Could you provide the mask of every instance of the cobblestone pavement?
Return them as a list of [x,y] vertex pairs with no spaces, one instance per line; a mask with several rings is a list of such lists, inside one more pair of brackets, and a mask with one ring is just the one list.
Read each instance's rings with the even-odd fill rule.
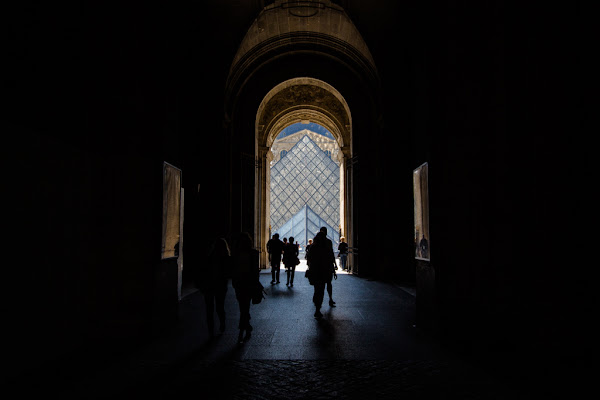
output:
[[75,377],[71,376],[45,386],[38,380],[38,388],[45,394],[55,393],[62,399],[109,398],[124,396],[131,398],[176,398],[184,394],[213,399],[393,399],[530,399],[529,393],[480,368],[450,354],[414,326],[415,301],[414,292],[392,283],[373,281],[342,273],[333,283],[336,308],[324,303],[322,320],[313,318],[312,289],[302,271],[297,271],[294,287],[286,287],[284,275],[279,285],[270,285],[270,273],[266,271],[260,277],[268,293],[263,303],[250,307],[254,335],[243,345],[237,344],[237,321],[239,315],[233,289],[228,290],[226,302],[227,330],[210,341],[207,335],[203,299],[198,292],[185,296],[181,303],[179,325],[169,336],[157,340],[102,369]]
[[[157,398],[170,398],[182,393],[210,393],[207,398],[226,399],[378,399],[511,399],[526,398],[510,392],[493,380],[446,362],[436,361],[362,360],[250,360],[201,361],[182,370],[172,371],[166,382],[148,383],[142,393],[137,386],[127,393],[151,395]],[[222,377],[230,377],[223,383]]]

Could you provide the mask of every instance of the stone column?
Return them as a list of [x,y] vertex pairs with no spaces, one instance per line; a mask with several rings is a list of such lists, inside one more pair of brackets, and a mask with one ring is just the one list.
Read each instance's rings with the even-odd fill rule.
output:
[[341,199],[342,203],[340,205],[342,216],[341,224],[343,233],[346,238],[350,251],[347,261],[348,271],[354,272],[356,263],[356,259],[354,234],[353,223],[354,225],[353,210],[354,210],[352,198],[353,198],[353,165],[355,161],[351,156],[351,151],[350,146],[345,146],[340,149],[340,155],[342,172],[341,187]]
[[256,206],[255,219],[255,243],[256,247],[260,252],[260,265],[262,269],[268,268],[268,256],[266,252],[266,243],[269,238],[270,194],[270,187],[268,184],[270,180],[270,165],[273,155],[269,148],[265,146],[259,146],[257,151],[256,174],[256,179],[255,202]]

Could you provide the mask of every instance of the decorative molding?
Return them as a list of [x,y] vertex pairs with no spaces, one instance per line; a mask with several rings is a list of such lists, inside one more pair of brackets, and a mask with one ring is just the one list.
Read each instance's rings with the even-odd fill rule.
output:
[[325,82],[312,78],[296,78],[282,83],[271,90],[262,101],[257,112],[256,128],[258,145],[265,146],[271,146],[275,138],[281,130],[295,122],[310,121],[316,123],[328,129],[336,139],[341,148],[351,141],[351,116],[349,108],[341,94],[334,88]]

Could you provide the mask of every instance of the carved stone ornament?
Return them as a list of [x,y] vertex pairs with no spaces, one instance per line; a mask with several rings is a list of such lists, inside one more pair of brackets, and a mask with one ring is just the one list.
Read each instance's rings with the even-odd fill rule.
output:
[[257,137],[259,145],[270,146],[276,135],[285,127],[295,122],[308,121],[317,123],[330,131],[341,146],[349,142],[351,133],[351,119],[348,107],[343,98],[336,90],[325,83],[314,79],[306,78],[297,78],[279,85],[272,90],[265,98],[259,109],[257,116]]

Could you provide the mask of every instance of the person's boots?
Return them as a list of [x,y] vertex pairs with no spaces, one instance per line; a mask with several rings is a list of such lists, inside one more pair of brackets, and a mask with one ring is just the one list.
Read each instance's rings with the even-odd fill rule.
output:
[[323,316],[321,312],[320,313],[320,308],[317,308],[314,315],[315,318],[321,318]]
[[329,304],[331,307],[335,307],[335,303],[336,304],[334,300],[333,302],[333,298],[332,300],[330,297]]

